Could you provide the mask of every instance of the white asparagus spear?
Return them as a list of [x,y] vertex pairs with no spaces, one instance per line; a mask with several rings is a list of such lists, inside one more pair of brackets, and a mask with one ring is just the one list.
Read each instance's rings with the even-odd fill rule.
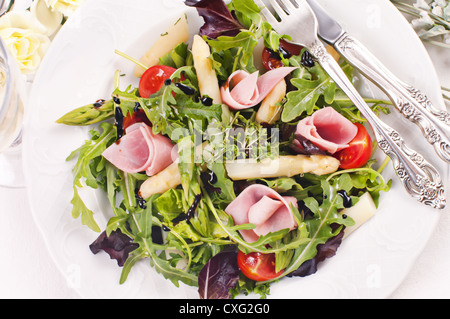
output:
[[[141,186],[139,192],[139,196],[144,199],[147,199],[151,196],[155,194],[162,194],[171,189],[175,188],[181,184],[181,177],[178,166],[179,166],[179,159],[176,159],[173,163],[166,168],[155,175],[148,178]],[[209,150],[208,145],[210,145],[206,142],[197,147],[195,151],[196,158],[198,158],[208,150]]]
[[194,65],[197,74],[199,85],[200,92],[202,96],[207,95],[212,99],[214,104],[221,104],[222,102],[220,90],[217,75],[213,67],[212,62],[210,58],[211,53],[210,48],[206,41],[202,37],[198,35],[194,35],[192,50]]
[[341,214],[346,215],[350,217],[355,221],[355,226],[347,227],[344,232],[344,239],[348,237],[352,233],[364,224],[373,217],[375,216],[377,209],[375,204],[370,194],[368,193],[363,194],[357,204],[350,208],[345,209],[341,211]]
[[228,162],[226,164],[226,169],[229,177],[234,180],[242,180],[256,178],[267,178],[288,177],[308,173],[312,173],[318,175],[326,175],[337,171],[339,167],[340,163],[337,159],[329,156],[317,155],[310,156],[306,155],[296,155],[292,156],[281,156],[276,159],[267,158],[259,162],[252,160],[240,160]]
[[[306,173],[311,173],[319,175],[329,174],[337,171],[339,165],[339,161],[333,157],[318,155],[312,156],[299,155],[295,156],[282,156],[277,159],[265,159],[259,163],[252,161],[245,162],[239,161],[226,162],[226,167],[229,177],[234,180],[241,180],[250,178],[265,178],[288,177]],[[142,185],[140,189],[140,196],[145,199],[155,194],[162,194],[170,189],[175,188],[181,184],[181,177],[178,168],[178,160],[162,171],[146,180]]]
[[140,187],[139,196],[144,199],[147,199],[151,196],[155,194],[162,194],[171,189],[175,188],[181,184],[181,178],[178,167],[178,159],[166,168],[157,174],[148,178]]
[[[176,46],[189,40],[190,36],[187,20],[185,14],[172,25],[168,28],[166,33],[162,34],[152,46],[139,61],[148,68],[155,65],[159,64],[159,59],[163,57],[167,54],[171,52]],[[135,71],[135,76],[140,78],[146,70],[140,66],[136,66]]]
[[282,107],[278,104],[283,101],[287,91],[287,87],[286,82],[282,79],[266,97],[263,101],[256,115],[256,121],[259,123],[265,123],[271,125],[278,121],[280,119]]

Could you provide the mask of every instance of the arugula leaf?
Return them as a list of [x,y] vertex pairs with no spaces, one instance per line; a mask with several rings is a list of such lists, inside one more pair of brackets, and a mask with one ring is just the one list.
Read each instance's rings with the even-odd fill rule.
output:
[[99,187],[98,178],[100,172],[97,171],[98,165],[98,161],[102,159],[102,153],[116,140],[116,132],[114,126],[106,122],[102,122],[99,127],[103,131],[100,133],[94,129],[90,131],[91,139],[86,141],[84,145],[70,154],[70,155],[67,159],[68,162],[78,156],[78,158],[73,170],[73,176],[74,180],[73,184],[74,192],[74,196],[71,202],[73,206],[72,214],[75,219],[81,216],[82,223],[96,232],[100,232],[100,229],[93,217],[93,213],[84,203],[79,194],[78,189],[83,187],[85,182],[87,186],[96,189]]
[[251,28],[252,24],[256,25],[260,25],[261,21],[260,8],[251,0],[232,0],[228,5],[229,8],[234,14],[241,23],[247,28]]
[[127,224],[130,217],[130,215],[124,210],[118,207],[112,208],[115,212],[116,216],[111,218],[108,222],[107,224],[106,231],[108,236],[114,231],[120,228],[121,229]]
[[211,184],[211,186],[220,190],[220,191],[212,193],[212,198],[213,202],[217,207],[221,207],[226,206],[232,202],[236,197],[234,190],[234,184],[232,180],[228,177],[226,172],[225,163],[215,162],[208,163],[208,167],[215,176],[217,180],[215,183]]
[[[372,168],[376,161],[370,161],[365,167],[354,169],[339,171],[329,176],[327,180],[337,180],[337,183],[341,189],[346,190],[349,195],[356,196],[360,196],[367,192],[369,192],[377,207],[379,204],[380,192],[388,192],[391,188],[392,184],[392,180],[386,181],[379,171]],[[358,199],[353,198],[355,204]],[[390,159],[388,157],[385,162]],[[384,168],[382,164],[381,169]]]
[[138,248],[130,253],[123,266],[119,282],[121,285],[125,283],[132,268],[136,263],[146,257],[146,251],[140,247],[138,247]]
[[136,204],[136,200],[135,189],[137,188],[136,184],[136,180],[132,174],[124,173],[126,172],[119,171],[120,180],[119,181],[119,188],[120,192],[123,196],[123,203],[127,210],[131,211],[132,210],[137,206]]
[[219,81],[224,82],[228,79],[229,76],[233,73],[234,61],[237,55],[238,49],[234,48],[229,50],[223,51],[217,51],[212,49],[211,55],[211,59],[213,67],[216,72]]
[[[135,236],[135,241],[141,245],[139,246],[152,246],[152,229],[153,223],[152,219],[153,207],[153,199],[151,198],[147,203],[146,209],[140,209],[135,211],[133,219],[136,225],[138,231],[134,234]],[[145,243],[144,245],[141,243]]]
[[285,193],[291,190],[303,190],[303,188],[295,179],[295,178],[282,177],[280,178],[270,180],[262,179],[260,180],[267,184],[267,186],[273,189],[279,193]]
[[178,141],[179,165],[178,163],[179,170],[181,177],[181,184],[184,191],[185,197],[188,200],[191,194],[192,201],[196,195],[200,193],[200,190],[197,188],[195,192],[191,193],[191,188],[196,180],[196,164],[199,160],[196,156],[196,146],[194,140],[194,136],[186,136]]
[[149,251],[150,257],[150,263],[156,270],[156,271],[164,276],[164,278],[168,279],[177,287],[179,287],[179,283],[180,281],[190,286],[198,286],[198,277],[195,275],[181,269],[172,266],[169,261],[157,255],[155,251],[151,250]]
[[[178,287],[180,281],[188,285],[197,286],[197,276],[189,272],[188,269],[180,269],[172,265],[170,260],[167,259],[165,252],[162,252],[159,256],[157,252],[162,248],[169,248],[153,243],[152,239],[153,225],[161,226],[162,224],[154,217],[155,211],[154,203],[161,195],[155,195],[147,200],[146,209],[138,208],[132,208],[128,212],[129,217],[126,223],[119,228],[128,233],[135,243],[139,245],[139,248],[132,252],[126,261],[121,275],[120,282],[124,284],[132,267],[141,259],[148,258],[151,265],[155,268],[157,272],[162,274],[165,278],[170,280]],[[186,252],[191,260],[191,251],[183,237],[173,230],[169,230],[172,237],[171,244],[175,241],[174,237],[180,241],[176,248]]]
[[210,106],[206,107],[200,102],[195,102],[191,99],[187,99],[182,105],[177,106],[177,112],[180,117],[191,120],[199,120],[203,121],[204,120],[208,123],[214,120],[221,121],[222,115],[222,106],[218,104],[214,104]]
[[72,216],[75,220],[81,216],[81,220],[82,224],[88,227],[95,232],[101,232],[100,228],[95,220],[93,215],[94,215],[93,211],[88,208],[83,201],[79,194],[76,186],[74,186],[74,195],[71,203],[73,207],[72,212]]
[[143,98],[139,96],[138,89],[134,89],[129,87],[124,91],[117,89],[113,92],[113,96],[120,101],[120,107],[124,115],[133,113],[137,105],[141,106],[152,125],[152,129],[155,134],[161,133],[170,137],[178,129],[187,129],[199,120],[206,126],[209,122],[222,120],[223,109],[221,105],[206,106],[197,100],[199,94],[193,95],[187,95],[177,88],[176,83],[182,83],[193,88],[198,92],[198,81],[192,66],[186,66],[178,69],[171,76],[172,83],[169,85],[164,85],[161,90],[148,98]]
[[173,130],[172,122],[170,119],[175,117],[174,112],[170,105],[176,105],[176,101],[172,93],[174,89],[170,86],[163,86],[161,94],[156,95],[156,96],[149,99],[144,100],[143,108],[146,114],[153,126],[153,132],[156,134],[160,133],[166,135],[170,136]]
[[[317,245],[324,244],[330,239],[338,235],[344,226],[346,227],[354,225],[354,221],[350,218],[344,219],[339,210],[343,208],[343,204],[342,197],[337,194],[338,188],[326,180],[322,180],[321,185],[324,199],[321,205],[314,197],[306,198],[304,201],[306,205],[314,214],[314,218],[305,219],[304,221],[309,235],[308,240],[294,249],[294,254],[289,265],[281,276],[273,280],[267,281],[270,282],[277,280],[294,272],[305,262],[314,258],[317,254]],[[340,226],[336,230],[336,224]]]
[[78,187],[82,187],[81,180],[84,176],[87,185],[93,188],[97,188],[98,184],[96,178],[97,172],[93,171],[91,164],[93,160],[101,156],[104,151],[116,138],[113,124],[105,122],[100,124],[100,129],[104,132],[100,133],[94,129],[90,131],[91,139],[86,141],[83,146],[71,153],[67,160],[68,161],[72,160],[78,154],[78,160],[73,170],[74,181]]
[[[367,123],[367,120],[348,97],[343,97],[337,95],[334,101],[330,106],[331,106],[345,117],[354,123],[358,122],[362,124]],[[392,102],[383,100],[372,99],[368,98],[363,98],[375,114],[378,116],[382,113],[388,115],[391,111],[388,105],[392,105]]]
[[[226,61],[227,57],[231,55],[234,60],[231,64],[232,68],[229,72],[226,77],[238,69],[241,69],[251,73],[257,70],[253,63],[253,52],[258,43],[259,36],[250,30],[244,30],[234,37],[223,36],[213,39],[207,39],[207,42],[212,49],[212,56],[213,58],[219,55],[222,59]],[[223,69],[219,69],[219,73],[223,73]],[[231,49],[232,53],[226,53]],[[224,65],[221,62],[219,66]],[[217,67],[217,64],[212,64],[216,67]]]
[[318,264],[336,255],[336,253],[342,242],[345,233],[342,230],[338,235],[329,239],[325,244],[321,244],[316,247],[318,252],[313,259],[311,259],[305,262],[295,271],[288,275],[290,277],[294,276],[305,277],[313,274],[317,272],[318,268]]
[[260,295],[260,299],[267,299],[268,295],[270,295],[270,283],[265,284],[261,284],[249,279],[243,275],[241,275],[237,283],[235,288],[230,290],[230,294],[231,294],[233,299],[238,296],[242,294],[247,296],[252,293]]
[[173,50],[164,56],[160,58],[160,64],[163,65],[169,66],[177,69],[182,67],[187,66],[193,65],[192,56],[191,52],[188,49],[188,45],[185,43],[180,43],[180,44],[176,46]]
[[292,121],[303,115],[303,113],[310,115],[314,112],[317,102],[322,95],[325,99],[325,103],[331,104],[333,102],[336,91],[336,84],[323,69],[320,65],[316,64],[314,67],[309,69],[309,72],[313,75],[313,79],[297,78],[293,78],[291,81],[292,85],[298,89],[288,93],[286,97],[287,98],[282,115],[282,122],[288,122]]
[[139,89],[137,88],[133,88],[130,84],[125,91],[120,91],[117,87],[115,90],[112,94],[113,99],[116,101],[120,101],[119,105],[115,103],[115,107],[120,107],[121,110],[124,116],[126,116],[133,113],[135,108],[136,108],[136,103],[140,103],[141,101],[139,98]]

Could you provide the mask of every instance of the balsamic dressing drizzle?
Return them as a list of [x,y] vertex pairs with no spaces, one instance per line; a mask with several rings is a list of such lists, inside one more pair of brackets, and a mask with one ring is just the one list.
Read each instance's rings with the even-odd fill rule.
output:
[[163,246],[164,242],[162,231],[163,230],[162,227],[156,226],[152,226],[152,232],[151,234],[152,242]]
[[123,137],[124,133],[123,125],[124,117],[123,113],[120,107],[116,107],[115,110],[115,124],[117,131],[117,141],[118,141]]
[[342,190],[341,190],[336,193],[339,195],[343,198],[343,204],[345,208],[349,208],[353,206],[352,198],[348,195],[346,191]]
[[201,98],[201,101],[203,105],[208,106],[212,106],[213,102],[213,99],[209,97],[205,96]]
[[173,225],[175,226],[181,222],[184,221],[188,221],[187,215],[183,213],[184,214],[180,214],[179,216],[172,220]]
[[212,171],[207,175],[209,175],[209,179],[208,182],[212,185],[216,184],[218,181],[217,175]]
[[139,102],[135,102],[134,112],[138,112],[141,107],[140,103]]
[[120,99],[118,97],[114,96],[113,99],[114,103],[118,105],[122,104],[121,103]]
[[202,194],[197,194],[199,195],[196,195],[193,203],[189,209],[187,213],[180,214],[178,217],[172,220],[172,223],[175,225],[183,221],[185,221],[189,222],[190,219],[194,217],[195,212],[197,209],[200,202],[202,198]]
[[135,196],[137,205],[142,209],[146,209],[147,207],[146,203],[147,204],[146,200],[141,197],[139,192],[139,188],[136,188],[135,191]]
[[98,100],[93,104],[94,108],[99,108],[105,104],[107,102],[103,99],[100,99]]
[[305,51],[302,56],[301,59],[301,64],[305,67],[310,67],[308,68],[314,67],[315,63],[314,59],[310,52],[309,51]]
[[279,51],[278,49],[279,53],[284,57],[282,58],[288,59],[293,56],[292,55],[292,54],[287,51],[281,47],[279,47]]
[[197,209],[200,202],[202,198],[202,194],[197,194],[199,195],[196,195],[193,203],[186,214],[188,219],[190,219],[194,217],[195,212]]
[[197,91],[193,88],[184,84],[180,83],[175,83],[175,86],[183,92],[184,94],[189,95],[194,95],[196,92]]

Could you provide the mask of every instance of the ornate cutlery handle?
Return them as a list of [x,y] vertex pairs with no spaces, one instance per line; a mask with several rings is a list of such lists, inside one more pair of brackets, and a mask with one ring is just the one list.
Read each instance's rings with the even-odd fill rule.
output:
[[393,74],[366,48],[357,40],[351,36],[345,33],[341,37],[335,44],[335,48],[347,61],[358,69],[375,84],[386,93],[393,102],[399,112],[406,118],[418,126],[429,143],[434,146],[436,152],[443,161],[450,162],[450,114],[445,111],[437,110],[425,94],[401,81]]
[[438,209],[442,209],[446,206],[445,192],[443,184],[438,171],[419,154],[407,147],[400,134],[379,119],[373,112],[355,88],[342,70],[339,65],[327,52],[321,41],[317,41],[309,50],[314,55],[325,70],[336,83],[348,96],[368,121],[373,130],[380,149],[386,153],[393,161],[395,171],[400,180],[408,193],[420,202]]
[[438,209],[444,209],[446,204],[445,193],[444,186],[437,170],[431,164],[426,161],[422,155],[411,149],[406,145],[403,139],[398,132],[381,122],[376,124],[383,128],[374,131],[379,147],[391,158],[397,175],[408,192],[420,202]]

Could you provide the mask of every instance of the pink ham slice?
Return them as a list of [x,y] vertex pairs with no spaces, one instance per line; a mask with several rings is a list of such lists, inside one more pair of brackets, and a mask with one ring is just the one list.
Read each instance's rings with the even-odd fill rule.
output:
[[243,70],[239,70],[233,73],[228,79],[225,85],[221,87],[221,96],[224,103],[234,110],[240,110],[252,107],[258,104],[272,91],[274,87],[290,73],[297,68],[294,67],[283,67],[271,70],[259,77],[259,72],[257,72],[250,74]]
[[102,155],[117,168],[128,173],[137,173],[145,171],[148,176],[152,176],[164,169],[172,163],[172,149],[174,147],[169,139],[161,135],[157,135],[153,134],[152,129],[147,125],[143,123],[135,123],[126,129],[126,134],[117,142],[104,151]]
[[333,107],[327,107],[315,112],[312,116],[306,118],[299,122],[296,133],[297,136],[302,136],[323,150],[333,154],[348,147],[350,142],[354,139],[359,129],[354,124],[332,108]]
[[246,188],[224,211],[233,218],[236,225],[250,224],[255,224],[257,228],[250,230],[241,230],[240,232],[245,241],[252,243],[258,240],[260,236],[266,235],[270,233],[285,229],[293,230],[298,227],[296,220],[293,215],[290,205],[298,208],[297,200],[293,197],[283,197],[272,189],[266,186],[258,184],[254,184]]

